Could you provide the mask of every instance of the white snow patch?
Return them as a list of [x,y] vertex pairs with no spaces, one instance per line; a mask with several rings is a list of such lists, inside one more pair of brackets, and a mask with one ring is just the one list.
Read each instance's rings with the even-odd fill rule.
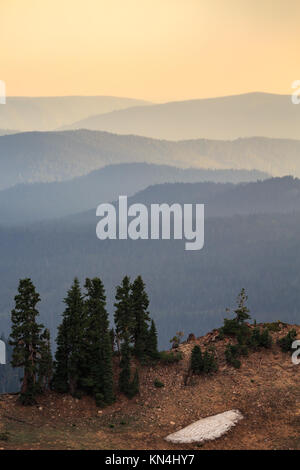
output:
[[203,442],[209,440],[213,440],[220,437],[224,434],[243,418],[242,414],[237,410],[232,410],[202,419],[166,437],[165,440],[174,443],[184,443]]

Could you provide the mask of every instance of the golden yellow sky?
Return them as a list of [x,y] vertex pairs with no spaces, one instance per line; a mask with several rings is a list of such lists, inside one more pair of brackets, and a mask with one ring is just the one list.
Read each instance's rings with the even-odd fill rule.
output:
[[124,96],[159,101],[177,100],[217,96],[254,91],[262,91],[287,94],[291,93],[291,83],[300,77],[300,0],[0,0],[0,79],[6,82],[7,94],[11,96],[101,95]]

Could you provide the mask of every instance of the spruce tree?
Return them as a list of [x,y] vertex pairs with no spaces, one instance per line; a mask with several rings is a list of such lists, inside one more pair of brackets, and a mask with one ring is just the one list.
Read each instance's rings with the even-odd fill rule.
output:
[[131,288],[130,279],[127,275],[122,279],[122,284],[116,288],[116,301],[114,305],[116,309],[115,311],[114,318],[116,330],[116,339],[119,353],[120,351],[120,342],[126,339],[130,343],[133,338],[134,322],[134,318],[132,310],[131,299]]
[[85,286],[86,292],[85,309],[86,307],[87,323],[85,335],[87,374],[85,379],[85,383],[93,394],[98,396],[102,395],[104,404],[110,404],[114,401],[113,380],[112,352],[111,337],[109,327],[109,323],[108,314],[106,310],[106,299],[104,287],[101,280],[98,277],[93,279],[86,279]]
[[192,373],[197,374],[197,375],[202,373],[204,368],[204,364],[203,359],[201,348],[197,345],[195,345],[192,351],[191,358],[191,369]]
[[133,283],[131,287],[131,305],[134,324],[133,325],[133,331],[132,331],[134,346],[134,355],[140,359],[145,359],[145,353],[148,336],[148,324],[150,320],[149,313],[147,310],[149,305],[149,301],[148,296],[145,290],[145,285],[143,281],[141,276],[138,276]]
[[249,310],[246,305],[245,305],[248,299],[248,298],[243,287],[237,299],[238,305],[238,306],[236,310],[235,311],[236,316],[236,320],[238,324],[243,324],[246,320],[250,319]]
[[158,344],[157,332],[155,323],[153,319],[151,321],[151,325],[150,329],[148,333],[146,344],[146,356],[154,360],[155,360],[159,359]]
[[39,391],[37,382],[37,378],[42,340],[41,337],[41,332],[43,325],[37,323],[36,319],[39,313],[36,307],[40,300],[40,296],[36,291],[31,279],[27,278],[19,281],[18,293],[15,297],[15,307],[11,313],[12,328],[10,338],[10,344],[13,348],[11,364],[14,367],[22,367],[24,372],[23,380],[21,388],[20,401],[25,405],[31,405],[36,403],[36,397]]
[[55,372],[53,383],[54,388],[58,391],[65,392],[69,391],[73,396],[77,393],[83,365],[84,351],[84,334],[86,325],[84,303],[78,279],[76,277],[73,283],[67,294],[67,296],[64,300],[66,308],[63,314],[63,320],[58,332],[57,345]]
[[69,393],[68,363],[70,347],[69,343],[68,334],[68,318],[64,317],[61,323],[58,328],[58,333],[56,341],[57,347],[55,355],[55,361],[54,374],[52,382],[52,388],[59,393]]

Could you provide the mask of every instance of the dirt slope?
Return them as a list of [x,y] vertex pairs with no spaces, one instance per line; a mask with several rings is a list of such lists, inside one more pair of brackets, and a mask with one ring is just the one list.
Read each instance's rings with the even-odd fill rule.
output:
[[[17,395],[0,395],[0,439],[8,433],[8,440],[0,440],[1,449],[186,449],[300,449],[300,366],[291,364],[291,354],[283,353],[275,343],[271,349],[250,353],[248,357],[242,359],[242,366],[238,371],[225,363],[224,352],[227,340],[217,341],[214,332],[189,343],[184,343],[180,347],[184,357],[180,363],[166,366],[140,367],[141,395],[130,401],[121,396],[116,404],[101,410],[97,409],[92,399],[85,397],[80,400],[51,393],[40,397],[38,406],[28,408],[17,405]],[[223,412],[232,409],[239,409],[245,418],[225,436],[205,444],[179,445],[168,443],[164,439],[167,435],[204,417]],[[211,376],[193,377],[185,387],[184,382],[191,350],[195,344],[208,345],[214,344],[219,364],[219,371]],[[285,325],[279,333],[272,333],[273,339],[284,336],[291,327]],[[155,388],[154,383],[155,378],[166,384],[163,388]],[[300,326],[296,328],[300,339]]]

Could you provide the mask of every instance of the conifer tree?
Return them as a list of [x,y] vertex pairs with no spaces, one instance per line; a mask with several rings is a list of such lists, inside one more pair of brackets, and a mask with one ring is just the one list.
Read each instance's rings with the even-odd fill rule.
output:
[[55,372],[53,383],[55,390],[64,392],[69,391],[74,396],[78,390],[79,380],[81,376],[81,370],[83,365],[84,351],[84,333],[86,325],[84,303],[78,279],[76,277],[73,283],[67,294],[67,296],[64,300],[66,308],[63,314],[63,320],[58,333]]
[[124,276],[121,286],[117,286],[116,293],[116,301],[114,305],[116,308],[114,316],[115,325],[116,329],[116,337],[119,353],[120,351],[120,342],[126,339],[129,343],[133,340],[134,320],[132,309],[131,300],[131,288],[130,279],[128,276]]
[[151,321],[151,326],[148,335],[146,343],[146,356],[147,356],[152,359],[155,360],[159,358],[158,345],[157,331],[155,323],[153,319]]
[[108,314],[106,310],[106,299],[104,287],[101,280],[98,277],[93,279],[86,279],[85,285],[86,293],[85,305],[87,318],[87,323],[85,335],[87,374],[85,382],[95,396],[101,394],[105,404],[111,404],[114,400],[113,382],[112,351],[111,338],[109,328],[109,323]]
[[31,405],[36,403],[36,397],[39,391],[37,383],[37,378],[41,346],[42,342],[41,336],[41,332],[43,325],[37,323],[36,319],[39,314],[36,306],[40,300],[40,296],[36,291],[31,279],[26,278],[19,281],[18,293],[15,297],[15,307],[11,313],[12,328],[10,338],[10,345],[13,346],[13,351],[11,363],[12,367],[22,367],[24,372],[23,380],[21,388],[20,401],[25,405]]
[[238,305],[238,306],[236,310],[235,311],[236,316],[236,320],[238,324],[243,324],[246,320],[250,319],[249,310],[246,305],[245,305],[248,299],[248,298],[243,287],[237,299]]
[[68,318],[64,317],[61,323],[58,328],[58,333],[56,341],[57,347],[55,355],[55,362],[54,373],[52,383],[52,388],[59,393],[65,393],[69,392],[68,362],[70,348],[68,336]]
[[150,320],[149,313],[147,310],[149,305],[149,301],[148,296],[145,290],[145,285],[140,275],[135,280],[131,286],[131,304],[133,319],[134,323],[132,333],[134,345],[134,353],[139,359],[143,359],[145,357],[145,353],[148,336],[148,324]]
[[192,351],[191,358],[191,367],[192,373],[197,374],[201,374],[203,371],[204,365],[202,353],[201,348],[197,345],[195,345]]

